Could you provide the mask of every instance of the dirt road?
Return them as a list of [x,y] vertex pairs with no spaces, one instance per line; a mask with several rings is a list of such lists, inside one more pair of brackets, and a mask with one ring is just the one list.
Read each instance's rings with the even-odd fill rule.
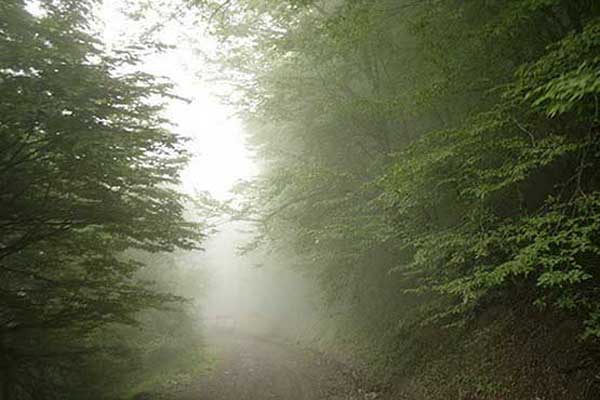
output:
[[189,387],[176,394],[175,399],[181,400],[342,400],[372,398],[360,391],[351,373],[338,363],[327,359],[314,352],[304,351],[293,346],[253,336],[230,333],[224,333],[212,340],[218,360],[214,370],[200,378]]

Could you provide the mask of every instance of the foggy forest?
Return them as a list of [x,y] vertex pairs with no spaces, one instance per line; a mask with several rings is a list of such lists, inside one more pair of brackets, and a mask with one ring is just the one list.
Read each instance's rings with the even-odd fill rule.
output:
[[600,0],[0,0],[0,400],[600,400]]

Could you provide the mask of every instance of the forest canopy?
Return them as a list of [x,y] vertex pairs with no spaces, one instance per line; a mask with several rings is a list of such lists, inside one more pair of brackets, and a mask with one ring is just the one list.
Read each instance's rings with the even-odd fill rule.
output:
[[[600,103],[600,1],[586,0],[173,0],[174,12],[163,19],[191,18],[219,43],[206,55],[212,65],[198,65],[199,74],[219,82],[223,97],[243,122],[249,145],[259,162],[259,175],[236,186],[237,199],[221,204],[209,197],[194,199],[212,209],[223,209],[254,227],[254,239],[242,247],[247,254],[259,248],[318,282],[321,321],[314,326],[330,350],[360,361],[382,389],[401,383],[399,398],[452,399],[595,399],[600,391]],[[95,10],[102,0],[38,0],[39,14],[24,0],[5,0],[0,3],[0,337],[0,400],[128,398],[145,388],[139,377],[164,381],[170,372],[198,368],[203,357],[189,294],[197,289],[170,284],[175,280],[191,282],[181,251],[199,250],[208,226],[186,218],[192,200],[181,192],[181,174],[190,156],[189,145],[164,116],[165,103],[178,97],[173,83],[143,71],[143,54],[164,48],[150,36],[124,49],[110,49],[95,30]],[[153,2],[140,2],[135,18],[142,18]]]
[[[571,371],[585,370],[588,378],[557,372],[557,378],[581,383],[580,396],[590,396],[598,386],[592,367],[600,334],[600,208],[598,144],[600,77],[600,3],[590,0],[399,1],[395,0],[285,1],[264,0],[206,1],[199,2],[222,46],[215,61],[223,67],[220,77],[235,88],[237,96],[230,98],[245,120],[251,144],[264,164],[259,178],[238,187],[248,200],[239,217],[257,221],[257,238],[247,249],[263,245],[276,249],[294,249],[308,272],[319,279],[325,303],[337,322],[337,336],[368,350],[389,373],[415,377],[418,367],[430,371],[424,398],[452,398],[453,391],[524,398],[534,393],[506,387],[521,367],[515,361],[508,375],[474,379],[470,368],[456,375],[448,360],[473,356],[499,370],[508,350],[476,355],[476,346],[495,347],[517,332],[523,345],[517,359],[532,353],[529,344],[545,342],[558,352]],[[433,347],[450,346],[442,356],[423,349],[430,340]],[[537,355],[561,371],[561,366],[546,353]],[[567,356],[570,345],[579,348],[584,356]],[[545,326],[548,333],[539,333],[534,327]]]
[[[188,158],[184,138],[172,132],[161,114],[162,103],[173,94],[169,83],[139,70],[141,47],[108,52],[92,28],[95,1],[65,0],[40,2],[40,15],[29,13],[29,3],[19,0],[0,2],[0,222],[0,399],[92,398],[112,398],[109,390],[99,395],[96,385],[118,387],[116,376],[124,371],[118,357],[130,361],[144,339],[134,345],[113,340],[127,326],[140,326],[140,311],[151,309],[175,308],[184,298],[153,284],[148,264],[143,254],[198,249],[203,226],[184,219],[186,197],[179,192],[179,175]],[[99,364],[111,368],[97,372]],[[129,340],[137,336],[129,331]]]

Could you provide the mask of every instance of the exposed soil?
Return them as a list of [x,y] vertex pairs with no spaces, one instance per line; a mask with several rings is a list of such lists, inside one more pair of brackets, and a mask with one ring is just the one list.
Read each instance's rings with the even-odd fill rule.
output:
[[230,332],[222,332],[211,341],[215,349],[218,361],[213,370],[195,380],[190,386],[176,388],[168,397],[174,400],[324,400],[376,399],[379,395],[364,390],[350,369],[341,364],[315,352],[304,350],[296,346],[259,337]]

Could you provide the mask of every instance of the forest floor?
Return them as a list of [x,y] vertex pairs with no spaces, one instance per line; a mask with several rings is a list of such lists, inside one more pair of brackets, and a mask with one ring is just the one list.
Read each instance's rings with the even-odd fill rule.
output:
[[214,368],[195,379],[189,384],[171,388],[170,393],[153,398],[180,400],[347,400],[382,399],[379,394],[366,390],[355,372],[350,368],[320,353],[300,348],[294,345],[255,336],[232,332],[223,332],[210,340],[210,346],[214,349],[216,360]]

